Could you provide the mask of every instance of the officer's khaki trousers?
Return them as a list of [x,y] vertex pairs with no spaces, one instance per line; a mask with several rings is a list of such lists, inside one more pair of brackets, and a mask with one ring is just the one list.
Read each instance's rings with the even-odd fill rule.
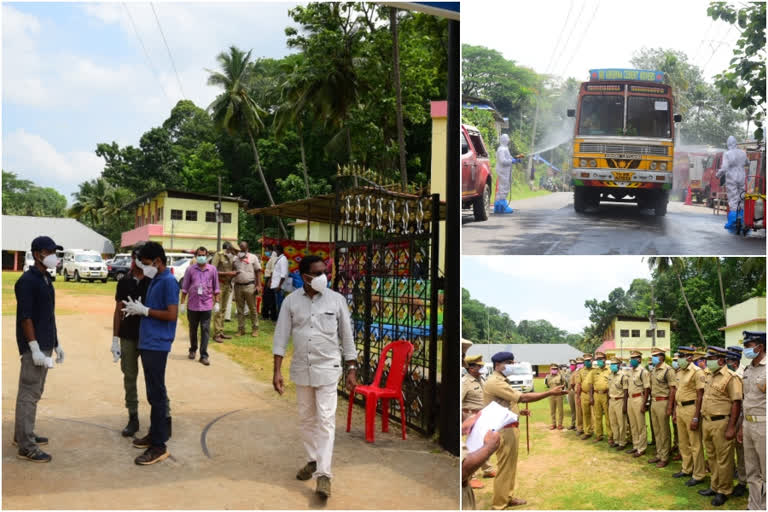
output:
[[568,400],[571,417],[571,427],[581,427],[580,408],[576,408],[575,392],[571,390],[568,393]]
[[744,456],[746,471],[746,477],[749,487],[749,498],[748,509],[753,510],[766,510],[766,431],[765,420],[758,422],[750,422],[745,419],[743,423],[743,438]]
[[220,282],[220,308],[218,312],[214,314],[214,338],[224,333],[223,326],[224,317],[226,313],[227,305],[230,301],[232,290],[232,286],[228,283]]
[[644,403],[644,394],[633,398],[630,396],[628,400],[628,413],[632,437],[633,448],[639,452],[644,452],[647,448],[647,430],[645,420],[645,415],[642,411],[642,407]]
[[736,471],[738,475],[738,482],[741,484],[747,484],[746,475],[746,470],[745,465],[743,444],[739,443],[737,440],[734,444],[734,450],[736,458]]
[[625,420],[623,412],[623,397],[618,398],[609,398],[609,417],[613,442],[623,447],[626,445],[625,431]]
[[504,509],[512,498],[515,484],[518,456],[519,438],[520,434],[518,428],[512,427],[501,430],[501,443],[499,448],[496,453],[497,459],[497,474],[494,480],[492,508],[498,510]]
[[589,393],[582,392],[580,398],[582,414],[582,418],[583,430],[585,435],[591,435],[593,431],[592,409],[591,409]]
[[713,491],[726,495],[730,495],[733,489],[734,457],[733,445],[735,440],[725,440],[725,434],[729,420],[729,415],[724,418],[716,421],[712,421],[704,417],[703,422],[703,440],[707,455],[710,461],[711,477],[711,483],[710,487]]
[[603,436],[603,417],[605,417],[605,431],[607,437],[611,438],[612,434],[609,416],[608,415],[608,397],[607,393],[599,393],[595,390],[594,395],[594,408],[593,412],[594,418],[593,418],[595,434],[597,437]]
[[690,430],[691,422],[695,412],[695,405],[682,406],[678,404],[676,409],[678,433],[679,436],[678,443],[679,450],[682,457],[682,473],[691,474],[693,479],[701,480],[705,477],[706,473],[702,440],[702,426],[701,421],[697,430]]
[[551,425],[562,426],[564,413],[563,408],[563,395],[557,396],[550,396],[549,400],[551,419]]
[[655,435],[656,457],[662,461],[668,461],[670,454],[670,429],[669,416],[667,416],[666,411],[669,401],[667,400],[657,400],[652,398],[651,405],[651,419]]

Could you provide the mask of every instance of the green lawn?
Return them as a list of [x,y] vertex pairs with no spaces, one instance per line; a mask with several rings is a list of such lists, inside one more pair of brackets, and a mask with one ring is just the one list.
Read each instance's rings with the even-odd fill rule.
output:
[[[551,194],[551,192],[543,189],[535,190],[536,191],[530,190],[529,185],[527,180],[523,180],[522,174],[518,171],[513,173],[513,180],[510,189],[510,201],[518,200]],[[493,178],[493,188],[491,196],[491,202],[494,203],[496,199],[495,194],[496,182],[496,174],[494,166],[492,166],[491,171]],[[535,171],[535,183],[538,187],[540,176],[546,172],[546,170],[543,169]]]
[[[691,488],[684,486],[685,479],[673,479],[672,475],[680,470],[680,462],[673,462],[662,470],[646,463],[654,451],[650,445],[646,456],[635,459],[630,455],[609,448],[605,442],[593,444],[594,437],[585,441],[580,440],[574,431],[549,431],[550,419],[548,398],[528,405],[532,413],[529,424],[531,453],[526,453],[525,419],[522,417],[516,489],[515,495],[527,500],[528,504],[516,509],[609,509],[647,510],[652,509],[711,509],[710,499],[697,494],[698,490],[706,488],[706,484]],[[490,509],[494,479],[482,479],[486,487],[475,492],[478,509]],[[730,498],[722,508],[727,509],[746,509],[747,498]],[[564,397],[564,427],[571,426],[567,397]],[[536,392],[545,390],[543,379],[535,379]],[[496,464],[495,455],[490,462]]]

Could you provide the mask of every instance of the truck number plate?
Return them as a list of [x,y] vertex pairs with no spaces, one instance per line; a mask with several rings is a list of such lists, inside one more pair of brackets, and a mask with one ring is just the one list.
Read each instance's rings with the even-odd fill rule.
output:
[[632,178],[634,174],[633,172],[612,172],[613,175],[616,181],[631,181]]
[[635,160],[642,159],[642,155],[638,154],[623,154],[625,153],[611,154],[609,153],[605,155],[605,158],[610,159],[624,159]]

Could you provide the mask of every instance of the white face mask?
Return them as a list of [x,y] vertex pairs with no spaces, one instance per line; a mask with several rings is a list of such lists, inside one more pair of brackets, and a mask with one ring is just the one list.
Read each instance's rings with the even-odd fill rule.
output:
[[513,365],[509,364],[508,364],[506,365],[505,365],[502,371],[503,375],[508,376],[512,374],[513,372]]
[[238,255],[238,257],[243,258],[247,255],[246,254],[245,252],[239,252]]
[[42,264],[47,268],[54,268],[56,267],[58,263],[58,259],[55,253],[52,253],[47,256],[42,260]]
[[150,279],[154,278],[159,270],[155,266],[151,265],[145,265],[137,259],[137,266],[143,270],[144,276]]
[[323,275],[313,277],[310,283],[310,287],[314,290],[319,293],[323,292],[327,286],[327,277],[324,273]]

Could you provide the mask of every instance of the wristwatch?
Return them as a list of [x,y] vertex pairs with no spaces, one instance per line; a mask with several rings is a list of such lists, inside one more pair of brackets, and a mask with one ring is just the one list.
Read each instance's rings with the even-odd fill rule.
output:
[[350,365],[345,368],[348,370],[357,370],[357,365]]

